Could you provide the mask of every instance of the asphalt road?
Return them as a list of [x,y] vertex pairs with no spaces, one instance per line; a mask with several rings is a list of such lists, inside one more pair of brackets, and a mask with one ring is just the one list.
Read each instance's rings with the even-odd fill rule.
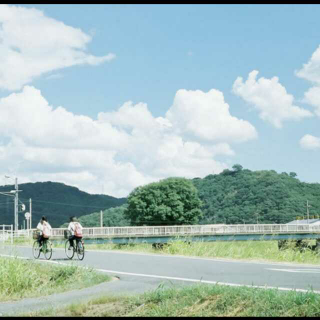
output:
[[[284,263],[265,263],[250,261],[188,257],[124,252],[120,251],[87,251],[84,261],[79,261],[75,258],[71,261],[66,258],[64,250],[55,248],[51,260],[47,262],[41,254],[39,262],[58,264],[74,264],[84,267],[91,267],[108,274],[119,279],[111,282],[104,283],[88,288],[35,298],[29,298],[18,301],[0,303],[0,316],[13,315],[51,307],[61,307],[75,302],[79,303],[103,295],[133,295],[156,289],[160,284],[164,286],[183,286],[201,282],[211,284],[224,284],[232,286],[243,286],[269,288],[276,288],[283,290],[309,291],[311,289],[315,292],[320,293],[320,266]],[[12,248],[0,246],[0,256],[16,256],[23,259],[33,259],[31,247],[16,247]]]
[[[135,253],[128,253],[121,251],[86,251],[86,255],[83,261],[79,261],[75,257],[73,261],[67,260],[63,249],[55,249],[50,263],[74,263],[83,266],[92,267],[101,271],[120,278],[120,282],[124,282],[131,283],[129,293],[132,288],[132,283],[135,283],[135,291],[141,292],[155,288],[161,283],[188,284],[192,284],[196,282],[228,284],[229,285],[241,285],[276,288],[287,290],[291,289],[320,291],[320,266],[284,263],[272,263],[219,259],[202,258],[162,255]],[[0,254],[15,254],[22,257],[33,259],[31,248],[21,247],[16,247],[14,252],[8,250],[0,247]],[[41,255],[40,259],[44,259]]]

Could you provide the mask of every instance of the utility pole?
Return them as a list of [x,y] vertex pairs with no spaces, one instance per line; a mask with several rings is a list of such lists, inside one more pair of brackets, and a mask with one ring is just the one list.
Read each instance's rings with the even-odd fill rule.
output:
[[312,206],[308,204],[308,199],[307,201],[307,206],[306,204],[307,210],[307,216],[308,226],[309,224],[309,207],[310,207]]
[[[19,227],[18,222],[19,224],[18,217],[19,208],[18,205],[19,205],[18,192],[23,190],[18,190],[18,179],[16,176],[15,181],[15,189],[10,191],[11,192],[0,192],[2,194],[12,196],[14,197],[14,230],[17,231],[18,231]],[[12,177],[6,176],[5,175],[5,180],[6,178],[10,178]],[[21,230],[23,228],[22,224],[21,226]]]
[[29,209],[30,215],[29,222],[30,220],[29,224],[31,230],[32,228],[32,201],[30,197],[29,202]]
[[15,227],[15,231],[18,231],[18,180],[19,179],[15,178],[15,191],[14,208],[14,215]]
[[103,212],[101,209],[100,214],[100,226],[103,227]]

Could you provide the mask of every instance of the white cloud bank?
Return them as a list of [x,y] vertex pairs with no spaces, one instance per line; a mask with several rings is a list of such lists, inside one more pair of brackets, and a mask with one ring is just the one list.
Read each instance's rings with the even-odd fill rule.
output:
[[62,107],[52,108],[39,90],[31,86],[25,86],[21,92],[12,94],[0,100],[0,175],[9,174],[19,176],[19,183],[41,181],[57,181],[72,185],[91,193],[104,193],[119,197],[128,195],[135,187],[170,176],[201,177],[211,173],[218,173],[227,168],[226,164],[215,159],[217,155],[232,156],[234,152],[229,144],[244,142],[257,137],[256,130],[249,122],[230,116],[229,107],[225,102],[221,92],[212,89],[208,92],[180,90],[176,93],[173,104],[164,117],[153,117],[145,103],[134,104],[130,101],[125,103],[116,111],[99,113],[96,120],[80,115],[75,115]]
[[40,10],[15,6],[11,6],[0,4],[0,54],[1,58],[0,69],[0,88],[10,90],[19,90],[24,85],[31,82],[35,78],[52,71],[63,68],[81,64],[97,65],[115,58],[115,55],[112,53],[99,57],[94,56],[86,52],[86,45],[91,41],[91,37],[83,32],[79,29],[68,26],[61,22],[46,16]]
[[268,79],[262,77],[257,80],[258,71],[254,70],[249,73],[248,79],[244,82],[242,77],[237,78],[233,85],[233,92],[252,105],[259,111],[259,117],[264,120],[270,123],[277,128],[281,128],[284,121],[294,120],[297,121],[304,118],[314,116],[311,112],[294,105],[293,102],[294,99],[292,95],[287,93],[286,89],[279,82],[278,76]]
[[0,89],[17,91],[0,100],[0,177],[6,174],[19,177],[19,183],[42,181],[57,181],[72,185],[91,193],[104,193],[119,197],[128,195],[135,187],[171,176],[202,177],[211,173],[219,173],[228,166],[215,158],[219,156],[234,156],[231,143],[239,143],[257,138],[257,132],[249,122],[232,116],[221,92],[213,89],[208,92],[180,90],[176,93],[173,104],[168,110],[164,117],[153,117],[145,103],[133,104],[130,100],[115,111],[99,113],[96,121],[85,115],[75,115],[60,105],[54,109],[35,87],[28,85],[32,80],[45,74],[47,79],[62,76],[56,71],[66,67],[85,64],[96,65],[111,60],[116,56],[111,53],[98,58],[86,52],[86,47],[92,38],[79,29],[68,26],[61,22],[45,16],[41,10],[5,5],[0,5]]

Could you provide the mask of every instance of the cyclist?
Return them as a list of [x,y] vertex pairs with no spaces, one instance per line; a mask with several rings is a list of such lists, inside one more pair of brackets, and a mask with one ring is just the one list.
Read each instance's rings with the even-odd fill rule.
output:
[[37,240],[39,243],[40,247],[41,247],[44,241],[48,240],[51,234],[52,227],[51,226],[48,222],[46,217],[44,216],[41,217],[40,221],[37,226],[37,230],[39,231],[39,235]]
[[73,217],[70,217],[70,222],[68,228],[71,234],[69,237],[69,241],[70,245],[68,249],[71,250],[71,247],[73,247],[73,240],[80,241],[81,241],[82,237],[82,230],[83,228],[79,222],[78,222],[76,217],[75,216],[71,216]]

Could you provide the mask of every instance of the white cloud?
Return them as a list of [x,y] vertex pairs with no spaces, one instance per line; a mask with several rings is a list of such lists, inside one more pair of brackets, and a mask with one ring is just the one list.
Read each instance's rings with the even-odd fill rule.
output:
[[107,194],[115,196],[125,196],[135,187],[152,181],[147,175],[137,171],[134,165],[129,162],[119,162],[114,159],[115,152],[111,151],[84,149],[66,149],[37,147],[31,146],[27,144],[20,138],[13,138],[11,142],[4,146],[0,146],[0,164],[2,175],[13,173],[19,177],[19,183],[43,181],[50,181],[61,182],[75,186],[89,193],[101,193],[101,186]]
[[115,55],[112,53],[99,57],[94,56],[86,52],[86,46],[91,41],[91,37],[79,29],[68,26],[61,22],[45,16],[42,11],[32,8],[31,9],[17,6],[0,5],[0,54],[1,58],[0,71],[0,88],[11,90],[16,90],[21,89],[23,85],[30,83],[33,79],[51,71],[71,66],[84,64],[97,65],[115,58]]
[[173,104],[166,114],[166,118],[173,124],[178,134],[186,135],[202,141],[213,142],[243,142],[257,137],[257,133],[254,127],[247,121],[231,116],[229,110],[229,106],[224,100],[223,92],[213,89],[206,93],[199,90],[194,91],[181,89],[176,92]]
[[299,142],[301,147],[305,149],[316,150],[316,149],[320,149],[320,138],[313,136],[309,134],[306,134],[301,138]]
[[[227,105],[222,103],[223,97],[217,98],[218,92],[202,93],[182,90],[177,93],[174,104],[170,109],[171,117],[153,117],[146,104],[127,102],[116,111],[99,113],[96,120],[80,115],[75,115],[62,107],[52,108],[39,90],[31,86],[25,86],[21,92],[11,94],[5,98],[0,99],[0,177],[6,174],[19,176],[19,183],[42,181],[57,181],[72,185],[91,193],[104,193],[118,197],[127,196],[135,187],[171,176],[183,176],[188,178],[203,177],[211,173],[218,173],[227,168],[226,164],[215,159],[216,155],[233,156],[234,152],[229,144],[255,137],[255,129],[247,122],[230,116]],[[219,132],[215,129],[206,135],[193,126],[189,111],[198,125],[208,126],[207,118],[211,119],[213,126],[219,126],[219,121],[223,122]],[[190,98],[195,104],[194,108],[188,104]],[[180,108],[179,115],[175,108]],[[234,134],[234,129],[241,137]],[[211,98],[212,93],[217,100]]]
[[22,93],[12,93],[8,97],[0,99],[0,134],[4,136],[12,136],[23,137],[23,140],[32,145],[43,147],[49,146],[57,148],[71,148],[76,149],[83,148],[94,149],[98,148],[105,149],[117,149],[120,145],[125,147],[128,142],[128,136],[123,132],[113,127],[108,123],[100,124],[88,117],[75,115],[61,107],[53,109],[43,97],[40,91],[30,86],[24,86]]
[[48,80],[54,79],[58,79],[63,78],[63,74],[59,73],[55,73],[55,74],[50,75],[47,77],[45,78]]
[[298,76],[316,84],[320,85],[320,45],[312,55],[308,63],[304,64],[303,65],[302,69],[299,70],[294,73]]
[[315,87],[311,87],[306,93],[305,91],[303,102],[305,102],[315,107],[315,111],[316,115],[320,117],[320,87],[316,86]]
[[233,85],[233,92],[252,105],[259,111],[259,117],[264,120],[270,123],[277,128],[281,128],[284,121],[294,120],[297,121],[306,117],[311,117],[313,116],[311,112],[294,105],[293,102],[294,99],[292,95],[287,93],[286,89],[279,82],[278,76],[268,79],[262,77],[257,80],[258,71],[255,70],[249,73],[248,79],[244,82],[242,77],[237,78]]
[[316,86],[311,87],[308,91],[304,93],[304,97],[303,102],[307,103],[315,107],[315,112],[320,118],[320,45],[312,55],[308,63],[304,64],[302,69],[295,72],[296,75],[313,83]]

